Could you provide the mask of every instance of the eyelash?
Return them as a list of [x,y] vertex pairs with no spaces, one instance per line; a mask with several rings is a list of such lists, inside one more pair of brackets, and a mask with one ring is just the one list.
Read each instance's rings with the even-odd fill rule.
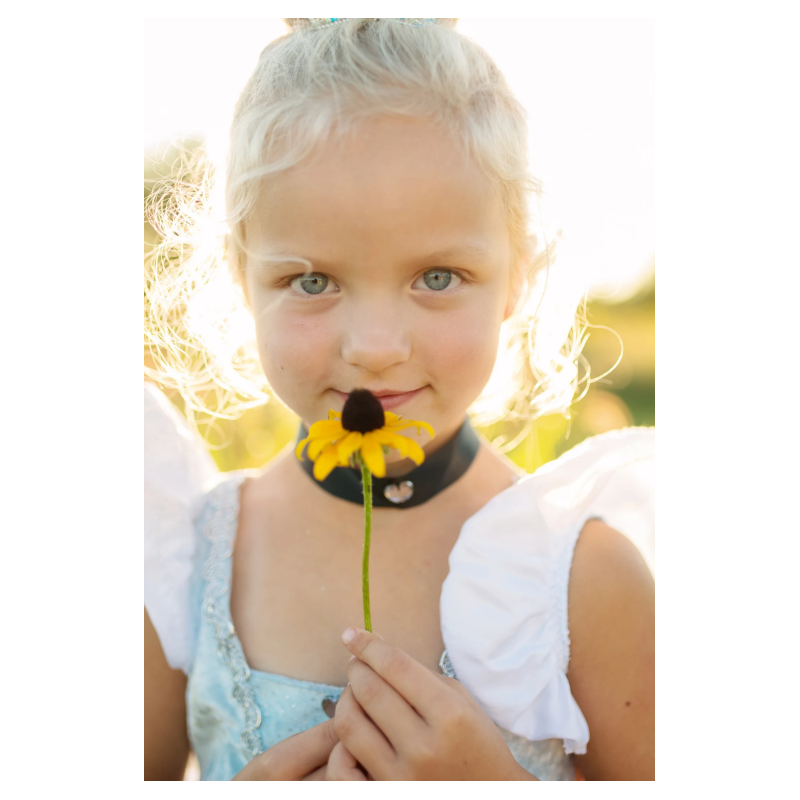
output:
[[[453,291],[463,284],[467,284],[468,282],[462,273],[458,270],[446,268],[434,268],[427,270],[414,281],[415,285],[419,280],[424,280],[425,275],[432,272],[446,272],[458,278],[460,282],[450,291]],[[293,283],[299,279],[305,277],[309,278],[318,276],[323,277],[335,284],[330,278],[322,273],[304,273],[286,278],[282,283],[282,287],[290,288]],[[316,294],[300,291],[295,291],[297,296],[309,298],[326,294],[324,290]],[[431,294],[442,294],[447,293],[448,286],[441,290],[436,290],[428,288]]]

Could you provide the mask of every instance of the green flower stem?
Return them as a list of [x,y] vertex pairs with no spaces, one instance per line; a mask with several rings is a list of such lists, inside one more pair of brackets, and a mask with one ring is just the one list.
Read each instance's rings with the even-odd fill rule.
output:
[[369,558],[371,538],[372,508],[372,475],[369,469],[359,456],[361,471],[364,501],[365,533],[362,566],[362,587],[364,618],[364,626],[367,631],[372,631],[371,620],[369,590]]

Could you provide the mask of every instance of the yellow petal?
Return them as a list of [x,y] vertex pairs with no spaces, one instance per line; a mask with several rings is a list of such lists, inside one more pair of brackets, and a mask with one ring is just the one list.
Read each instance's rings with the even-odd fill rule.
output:
[[309,430],[309,438],[313,440],[320,438],[332,438],[337,435],[344,435],[344,430],[339,420],[321,420],[312,424]]
[[343,466],[348,465],[350,456],[358,450],[361,446],[363,437],[360,432],[350,432],[345,438],[338,442],[337,447],[337,453],[339,464]]
[[342,419],[341,418],[341,412],[337,412],[333,410],[329,410],[328,416],[328,420]]
[[374,435],[374,432],[369,432],[363,435],[363,442],[361,446],[361,454],[364,461],[369,469],[376,477],[383,478],[385,475],[385,462],[382,449],[380,443]]
[[422,421],[408,420],[404,420],[394,424],[385,426],[384,430],[389,430],[393,432],[405,429],[409,427],[416,427],[419,434],[422,428],[426,429],[433,439],[435,435],[433,428],[427,423]]
[[395,414],[392,412],[384,411],[385,421],[385,425],[392,425],[397,423],[401,418],[400,416]]
[[389,432],[384,429],[373,432],[375,436],[381,444],[384,444],[394,448],[404,457],[411,458],[418,466],[424,461],[425,455],[423,449],[414,441],[408,438],[395,433]]
[[323,481],[337,465],[338,462],[336,446],[330,444],[315,461],[313,473],[315,478],[319,481]]
[[308,448],[308,456],[313,462],[317,459],[322,451],[329,446],[336,444],[339,437],[327,437],[314,440],[311,442]]
[[307,437],[300,442],[299,442],[295,450],[296,456],[299,460],[302,460],[302,452],[303,448],[309,441],[309,437]]

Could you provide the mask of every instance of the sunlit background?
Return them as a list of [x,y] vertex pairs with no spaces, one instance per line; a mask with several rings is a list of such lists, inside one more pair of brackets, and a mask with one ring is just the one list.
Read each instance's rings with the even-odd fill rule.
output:
[[[588,436],[632,425],[655,425],[654,142],[654,31],[652,22],[641,20],[513,20],[461,19],[457,28],[483,46],[494,58],[529,113],[531,156],[535,173],[545,185],[542,212],[551,229],[562,229],[566,267],[589,291],[588,320],[593,326],[585,352],[594,376],[603,374],[620,358],[620,338],[625,352],[615,371],[591,386],[585,397],[573,406],[570,421],[558,416],[539,418],[529,436],[507,455],[530,472]],[[171,143],[201,141],[216,159],[224,152],[232,108],[263,47],[286,30],[280,18],[260,19],[164,19],[148,21],[145,39],[145,193]],[[296,436],[297,419],[277,403],[270,403],[234,421],[220,421],[202,431],[214,448],[212,452],[221,470],[262,466]],[[491,439],[505,435],[503,423],[482,430]],[[153,230],[146,230],[146,241],[153,241]]]

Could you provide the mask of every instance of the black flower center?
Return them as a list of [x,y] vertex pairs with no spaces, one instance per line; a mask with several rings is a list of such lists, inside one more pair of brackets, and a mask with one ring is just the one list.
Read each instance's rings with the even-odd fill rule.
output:
[[349,431],[365,433],[382,428],[385,423],[385,414],[379,401],[368,389],[354,389],[349,395],[342,412],[342,427]]

